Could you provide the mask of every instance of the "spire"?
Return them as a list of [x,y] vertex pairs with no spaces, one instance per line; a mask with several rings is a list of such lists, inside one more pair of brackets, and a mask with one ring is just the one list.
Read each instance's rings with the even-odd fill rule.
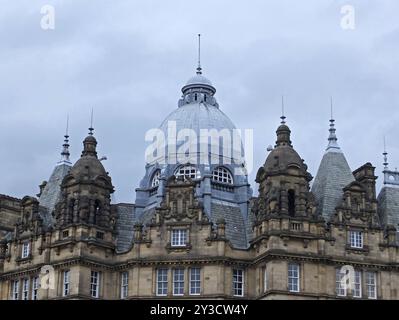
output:
[[201,61],[201,34],[198,34],[198,65],[196,71],[197,69],[196,73],[197,75],[201,75],[202,74]]
[[61,159],[59,163],[60,164],[66,164],[71,165],[70,159],[69,144],[69,136],[68,132],[69,128],[69,116],[67,116],[66,131],[65,135],[64,136],[64,141],[63,148],[61,154]]
[[89,135],[91,135],[92,137],[94,129],[93,126],[93,107],[91,110],[91,115],[90,128],[88,129],[89,131]]
[[97,142],[94,136],[93,135],[94,128],[93,127],[93,109],[92,107],[91,114],[91,118],[89,132],[88,136],[83,140],[84,149],[81,156],[92,156],[97,157],[96,146],[97,146]]
[[388,167],[388,160],[387,156],[388,154],[386,150],[386,140],[384,135],[384,150],[383,154],[384,158],[384,164],[383,162],[384,167],[384,171],[389,170]]
[[332,96],[331,98],[330,112],[331,116],[329,122],[330,120],[330,127],[329,131],[330,133],[328,139],[328,145],[326,149],[327,152],[332,152],[332,151],[336,152],[340,152],[340,148],[338,144],[337,143],[337,138],[335,132],[336,132],[335,125],[335,121],[333,118],[333,105]]
[[284,97],[282,94],[282,116],[280,117],[281,121],[281,124],[285,124],[286,123],[285,120],[286,118],[284,114]]

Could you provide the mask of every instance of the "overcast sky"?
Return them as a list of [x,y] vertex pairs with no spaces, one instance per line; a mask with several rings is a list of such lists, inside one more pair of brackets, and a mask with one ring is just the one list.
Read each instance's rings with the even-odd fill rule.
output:
[[[111,176],[116,190],[114,202],[133,202],[135,197],[134,190],[144,174],[145,131],[159,125],[166,116],[176,108],[182,85],[195,73],[198,33],[202,34],[202,62],[204,73],[217,89],[216,96],[221,108],[239,128],[254,128],[254,170],[249,177],[253,188],[257,168],[263,164],[267,154],[266,147],[275,142],[275,131],[279,123],[281,94],[285,95],[287,123],[291,128],[293,145],[309,167],[314,177],[327,143],[330,96],[333,95],[338,141],[353,171],[367,161],[375,165],[381,187],[383,138],[386,134],[390,168],[399,167],[399,18],[399,0],[340,0],[210,1],[167,0],[159,1],[69,1],[2,0],[0,6],[0,193],[19,197],[37,194],[40,181],[47,180],[60,156],[67,113],[70,118],[71,159],[75,162],[80,155],[90,121],[90,110],[94,106],[94,123],[99,155],[108,157],[104,164]],[[39,10],[47,4],[55,7],[55,30],[43,30],[40,23],[43,16]],[[355,10],[355,29],[341,28],[341,6],[351,4]]]

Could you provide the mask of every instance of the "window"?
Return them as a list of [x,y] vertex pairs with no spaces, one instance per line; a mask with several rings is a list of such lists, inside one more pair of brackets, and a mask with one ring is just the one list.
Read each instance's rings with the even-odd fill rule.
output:
[[24,244],[23,242],[22,248],[22,252],[21,257],[23,258],[27,258],[29,256],[30,252],[30,244],[29,242],[25,242]]
[[19,298],[19,280],[15,280],[14,282],[13,280],[12,287],[12,299],[14,300],[18,300]]
[[363,248],[363,233],[359,231],[350,231],[350,246],[353,248]]
[[361,278],[361,272],[359,271],[355,271],[354,275],[353,288],[353,297],[357,298],[361,298],[362,297],[362,293],[361,284],[362,283]]
[[188,178],[193,179],[200,178],[200,176],[199,172],[195,166],[187,165],[180,167],[175,171],[175,175],[178,179],[178,177],[183,177],[184,179]]
[[100,240],[104,240],[104,232],[97,231],[96,234],[96,238]]
[[31,299],[34,300],[38,300],[38,296],[39,282],[39,278],[40,277],[36,276],[32,279],[32,290]]
[[268,283],[267,276],[267,270],[266,266],[262,268],[263,272],[263,282],[264,292],[266,292],[268,288],[267,281]]
[[176,230],[172,230],[172,235],[171,244],[173,247],[186,246],[187,242],[187,230],[185,229],[174,229]]
[[342,273],[340,268],[337,268],[336,271],[336,292],[337,296],[346,296],[346,284],[343,284],[342,281],[345,275],[343,271]]
[[376,273],[374,272],[366,272],[366,281],[367,295],[369,299],[375,299],[377,298],[376,289]]
[[28,300],[29,296],[29,280],[30,279],[26,278],[24,279],[23,280],[23,284],[22,299],[24,300]]
[[300,268],[298,264],[289,264],[288,267],[288,290],[291,292],[298,292],[300,291],[299,282],[299,270]]
[[70,292],[70,272],[69,270],[65,270],[63,273],[63,290],[62,295],[64,296],[68,296]]
[[201,269],[199,268],[191,268],[190,271],[190,278],[189,289],[190,295],[199,295],[201,291],[201,273],[200,275]]
[[231,173],[226,169],[222,167],[219,167],[212,171],[212,180],[218,182],[229,184],[233,184],[233,179]]
[[152,177],[151,183],[151,187],[156,187],[158,186],[160,182],[161,172],[160,170],[156,170]]
[[244,294],[244,271],[241,269],[234,269],[233,272],[233,295],[242,297]]
[[127,298],[128,294],[128,272],[122,272],[121,275],[121,299],[123,299]]
[[66,230],[62,232],[62,238],[68,238],[69,236],[69,232],[70,231]]
[[159,296],[166,296],[168,292],[168,269],[162,268],[157,270],[157,285],[156,294]]
[[288,212],[290,216],[294,216],[295,214],[295,191],[293,190],[288,190]]
[[184,269],[182,268],[178,268],[173,270],[173,295],[183,295],[184,293]]
[[91,271],[90,289],[90,293],[91,297],[96,298],[100,297],[99,296],[100,274],[101,276],[100,272],[95,271]]

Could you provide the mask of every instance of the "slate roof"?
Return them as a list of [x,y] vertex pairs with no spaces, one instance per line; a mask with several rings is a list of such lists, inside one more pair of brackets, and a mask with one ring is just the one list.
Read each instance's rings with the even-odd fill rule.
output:
[[335,211],[335,207],[339,204],[342,199],[343,193],[343,188],[351,182],[355,180],[345,157],[343,153],[339,150],[338,152],[332,151],[334,149],[329,149],[323,156],[316,176],[312,186],[312,191],[314,194],[317,201],[317,213],[320,214],[328,221]]
[[68,165],[63,163],[56,166],[53,171],[48,182],[47,183],[39,198],[39,202],[41,206],[46,208],[50,214],[51,214],[54,209],[56,204],[60,199],[61,191],[60,187],[63,179],[69,172],[72,167]]
[[399,187],[394,187],[384,186],[381,190],[378,196],[378,213],[381,221],[384,226],[388,224],[393,225],[399,232]]
[[245,249],[248,247],[247,232],[247,221],[245,221],[241,213],[240,207],[238,205],[230,204],[224,201],[216,200],[212,200],[211,205],[212,218],[212,222],[216,223],[219,219],[223,218],[226,223],[226,238],[231,241],[232,246],[236,248]]
[[116,225],[117,235],[117,252],[124,252],[128,251],[131,247],[133,238],[134,231],[135,215],[135,208],[134,204],[116,204],[117,212],[118,216]]

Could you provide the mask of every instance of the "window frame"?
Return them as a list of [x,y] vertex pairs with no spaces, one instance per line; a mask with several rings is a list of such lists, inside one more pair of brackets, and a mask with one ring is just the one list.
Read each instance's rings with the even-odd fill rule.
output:
[[[188,243],[188,232],[187,228],[176,228],[171,230],[171,237],[170,241],[171,247],[186,247]],[[184,238],[183,236],[184,234]]]
[[22,297],[21,295],[22,300],[29,300],[30,284],[30,279],[28,278],[23,278],[22,281]]
[[[365,279],[367,298],[370,299],[377,299],[377,273],[373,271],[368,271],[367,270]],[[370,295],[370,288],[372,288],[374,294],[372,295]],[[369,282],[370,279],[370,275],[372,275],[372,283]]]
[[160,169],[156,169],[152,175],[151,178],[150,182],[150,186],[151,188],[155,188],[159,186],[160,182],[161,175],[161,171]]
[[335,284],[336,282],[335,291],[336,295],[340,297],[346,297],[347,295],[347,291],[346,287],[341,287],[342,282],[341,284],[342,278],[346,275],[341,272],[341,268],[336,268]]
[[195,179],[199,179],[201,176],[197,167],[193,165],[189,164],[187,164],[185,165],[180,166],[175,170],[174,174],[176,178],[183,177],[184,180],[188,179],[186,178]]
[[[189,269],[189,295],[201,295],[201,268],[199,267],[193,267]],[[197,272],[193,273],[194,269]],[[193,290],[194,288],[194,292]]]
[[[301,269],[299,264],[297,263],[289,263],[288,266],[288,271],[287,275],[288,285],[287,284],[288,290],[289,292],[296,293],[300,292],[300,273]],[[294,289],[295,287],[296,284],[297,290]],[[296,277],[293,273],[292,275],[293,271],[296,275]],[[295,283],[291,281],[290,280],[296,281],[295,282]],[[294,267],[295,267],[295,269],[291,269]]]
[[212,172],[212,181],[217,183],[221,183],[229,185],[234,185],[234,181],[233,176],[230,171],[226,168],[222,166],[217,166]]
[[[362,298],[362,272],[358,270],[355,270],[354,273],[354,277],[352,285],[353,297],[356,298]],[[358,288],[355,287],[359,286],[358,287]]]
[[173,269],[173,286],[172,290],[173,296],[182,296],[184,295],[185,283],[185,269],[180,267]]
[[30,242],[24,242],[22,243],[21,254],[21,258],[24,259],[29,257],[30,253]]
[[20,288],[20,280],[18,279],[12,281],[12,300],[19,300],[20,296],[19,290]]
[[363,232],[358,230],[350,230],[349,233],[349,243],[351,248],[360,249],[362,249],[364,245]]
[[156,296],[167,296],[168,294],[168,269],[166,268],[157,268],[156,271]]
[[268,289],[268,279],[267,270],[267,266],[264,266],[262,270],[263,272],[263,292],[266,292]]
[[32,278],[32,283],[31,296],[31,300],[38,300],[38,296],[39,282],[39,276],[36,276]]
[[126,299],[128,296],[129,275],[129,272],[127,271],[125,271],[120,274],[121,285],[120,288],[120,295],[121,299]]
[[70,270],[64,270],[62,273],[62,282],[63,280],[62,289],[62,296],[65,297],[69,295],[70,293]]
[[245,270],[240,268],[238,269],[233,269],[232,280],[233,290],[233,296],[239,297],[243,297],[244,296],[245,282]]
[[[90,279],[90,296],[93,298],[99,298],[100,294],[99,295],[100,288],[100,284],[101,272],[92,270],[91,272]],[[95,282],[93,282],[93,279],[95,279]],[[94,293],[96,294],[93,294]]]

